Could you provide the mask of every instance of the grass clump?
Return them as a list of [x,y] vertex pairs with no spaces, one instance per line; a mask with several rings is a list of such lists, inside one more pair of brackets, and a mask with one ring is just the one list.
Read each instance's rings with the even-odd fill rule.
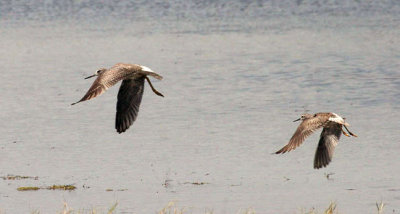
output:
[[376,202],[376,206],[378,211],[378,214],[383,214],[383,210],[385,205],[382,201],[380,203]]
[[[336,203],[332,202],[331,202],[329,206],[323,213],[324,214],[339,214],[339,213],[336,209]],[[376,206],[377,208],[378,214],[382,214],[384,213],[383,211],[385,204],[381,201],[380,203],[376,202]],[[304,214],[317,214],[317,213],[314,208],[310,211],[305,213],[306,212],[301,212]]]
[[256,214],[255,210],[251,208],[244,210],[243,212],[241,211],[238,212],[238,214]]
[[[95,209],[81,210],[76,211],[69,206],[65,201],[64,203],[63,210],[59,213],[62,214],[86,214],[84,213],[92,214],[98,214],[103,213],[105,212],[100,212]],[[108,210],[106,213],[109,214],[113,214],[116,210],[116,208],[118,204],[116,201]]]
[[332,202],[331,202],[329,206],[325,211],[324,214],[334,214],[334,212],[336,209],[336,204]]
[[[175,202],[173,201],[171,201],[162,209],[156,214],[176,214],[193,213],[191,212],[186,212],[185,208],[179,208],[177,207]],[[237,214],[254,214],[256,213],[253,209],[249,208],[251,209],[246,209],[242,210],[242,209],[237,212]],[[204,212],[204,214],[212,214],[214,213],[213,210],[207,210],[207,208]]]
[[176,207],[175,202],[172,201],[170,202],[162,209],[157,213],[160,214],[183,214],[184,210],[184,208],[179,209],[179,208]]
[[[329,206],[323,213],[324,214],[338,214],[338,211],[336,209],[336,204],[337,203],[331,202]],[[304,214],[318,214],[318,213],[314,208],[308,212],[301,212]]]
[[111,207],[110,208],[107,213],[107,214],[111,214],[115,212],[113,211],[115,211],[118,204],[118,202],[114,202],[116,203]]

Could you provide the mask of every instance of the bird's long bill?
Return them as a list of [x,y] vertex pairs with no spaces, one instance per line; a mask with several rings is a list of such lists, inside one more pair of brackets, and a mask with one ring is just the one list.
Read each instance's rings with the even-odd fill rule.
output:
[[83,79],[88,79],[98,75],[95,74],[90,76],[89,76]]
[[292,122],[296,122],[300,120],[302,118],[299,118],[295,120]]

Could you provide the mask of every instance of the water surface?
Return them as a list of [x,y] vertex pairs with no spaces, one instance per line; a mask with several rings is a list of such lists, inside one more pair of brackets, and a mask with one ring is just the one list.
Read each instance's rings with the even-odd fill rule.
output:
[[[216,213],[236,213],[239,209],[252,208],[258,213],[297,213],[302,208],[323,210],[333,200],[341,213],[370,213],[375,211],[375,201],[386,202],[386,211],[396,213],[400,210],[399,130],[400,104],[400,5],[395,1],[368,2],[332,1],[328,4],[321,1],[306,2],[268,1],[231,3],[223,1],[182,2],[177,0],[168,3],[118,2],[101,4],[88,1],[73,1],[20,4],[0,1],[0,91],[1,95],[0,116],[0,176],[8,174],[38,176],[38,180],[4,180],[0,182],[0,210],[9,213],[28,213],[35,209],[47,214],[61,211],[64,200],[74,209],[89,208],[105,209],[118,200],[117,213],[154,213],[172,200],[194,213],[204,213],[204,209],[211,209]],[[109,67],[118,62],[144,64],[165,77],[162,81],[154,81],[154,85],[165,97],[156,97],[146,85],[138,119],[126,133],[117,134],[114,127],[117,86],[98,98],[75,106],[69,105],[82,97],[93,81],[82,79],[102,67]],[[286,144],[299,123],[291,123],[303,112],[316,112],[333,111],[347,118],[358,138],[342,137],[331,164],[326,168],[314,171],[312,165],[319,134],[313,134],[301,147],[285,155],[271,155]],[[74,184],[79,189],[69,192],[57,191],[17,192],[19,186],[46,186],[54,184]],[[329,181],[324,175],[329,173],[334,173]],[[205,185],[192,185],[197,182]]]

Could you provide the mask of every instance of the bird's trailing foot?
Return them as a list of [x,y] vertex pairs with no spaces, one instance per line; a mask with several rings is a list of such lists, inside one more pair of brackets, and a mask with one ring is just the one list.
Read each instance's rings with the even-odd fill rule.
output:
[[351,136],[358,137],[358,136],[350,131],[349,130],[345,124],[344,126],[347,131]]
[[164,95],[157,91],[153,86],[149,78],[147,76],[145,77],[149,84],[152,90],[155,94],[159,96],[164,97]]
[[342,133],[346,136],[349,137],[351,136],[342,129]]

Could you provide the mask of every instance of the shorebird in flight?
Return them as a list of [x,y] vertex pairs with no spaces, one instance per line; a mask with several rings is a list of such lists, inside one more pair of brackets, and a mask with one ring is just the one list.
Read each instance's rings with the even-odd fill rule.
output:
[[156,73],[149,68],[145,66],[133,64],[127,64],[119,63],[108,69],[102,68],[95,73],[95,74],[85,78],[86,79],[97,76],[97,77],[85,95],[77,102],[70,104],[74,105],[80,102],[92,99],[100,95],[121,80],[123,80],[119,89],[118,95],[115,127],[118,133],[125,132],[133,123],[137,117],[144,89],[144,83],[146,79],[154,93],[159,96],[164,96],[154,88],[148,77],[149,75],[159,80],[163,77]]
[[[333,156],[334,150],[339,140],[342,133],[348,137],[352,136],[356,137],[358,136],[349,131],[347,127],[349,124],[345,122],[345,119],[334,113],[318,113],[314,114],[304,114],[298,119],[292,122],[302,120],[301,124],[300,124],[287,145],[275,153],[276,154],[284,153],[293,150],[303,143],[303,141],[315,131],[320,128],[324,127],[323,128],[315,155],[314,160],[314,168],[317,169],[327,166],[331,161]],[[343,129],[343,126],[348,131],[348,135]]]

